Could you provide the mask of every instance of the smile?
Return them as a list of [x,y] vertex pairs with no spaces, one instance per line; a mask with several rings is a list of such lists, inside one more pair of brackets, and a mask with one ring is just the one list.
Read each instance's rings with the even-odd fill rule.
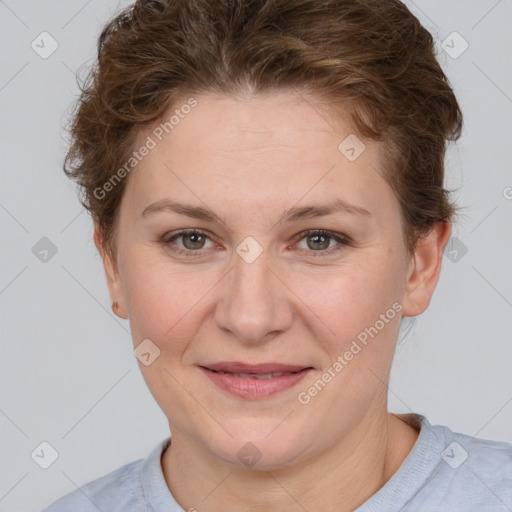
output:
[[292,375],[297,372],[281,372],[261,374],[247,373],[233,373],[221,371],[216,373],[232,375],[241,378],[247,378],[266,379],[284,376],[285,375]]
[[247,399],[254,400],[267,398],[292,388],[306,376],[313,368],[309,367],[277,364],[273,363],[256,365],[248,365],[241,363],[219,363],[199,367],[203,374],[221,390],[235,396]]

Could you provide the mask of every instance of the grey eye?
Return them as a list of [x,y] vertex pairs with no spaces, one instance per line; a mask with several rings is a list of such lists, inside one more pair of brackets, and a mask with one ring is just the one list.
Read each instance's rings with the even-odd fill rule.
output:
[[328,248],[331,241],[332,237],[325,235],[318,234],[314,234],[306,237],[308,247],[313,250],[319,250]]
[[178,236],[183,239],[183,246],[187,249],[191,250],[198,249],[202,249],[204,246],[207,237],[199,233],[185,233]]

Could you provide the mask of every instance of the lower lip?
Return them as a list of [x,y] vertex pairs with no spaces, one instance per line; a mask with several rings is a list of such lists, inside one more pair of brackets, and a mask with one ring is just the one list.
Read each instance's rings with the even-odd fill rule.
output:
[[266,398],[285,390],[292,388],[308,374],[311,369],[305,369],[293,374],[280,376],[266,379],[248,378],[243,378],[227,373],[220,373],[200,367],[201,371],[220,388],[236,396],[248,399],[259,399]]

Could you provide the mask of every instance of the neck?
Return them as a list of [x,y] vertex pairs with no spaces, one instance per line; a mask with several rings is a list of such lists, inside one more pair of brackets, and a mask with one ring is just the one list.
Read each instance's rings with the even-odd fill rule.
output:
[[172,443],[162,456],[162,466],[166,483],[175,498],[185,510],[201,510],[207,512],[219,512],[231,509],[242,511],[271,511],[290,512],[299,510],[298,506],[306,510],[322,510],[326,512],[349,512],[358,507],[381,488],[397,470],[410,452],[418,436],[418,432],[399,418],[384,411],[381,415],[350,432],[342,441],[328,450],[293,466],[271,471],[240,468],[217,458],[185,434],[173,428]]

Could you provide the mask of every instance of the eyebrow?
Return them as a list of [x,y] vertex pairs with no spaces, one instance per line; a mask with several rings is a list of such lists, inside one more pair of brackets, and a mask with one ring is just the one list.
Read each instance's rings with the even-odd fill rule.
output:
[[[284,212],[278,222],[279,224],[283,222],[291,223],[306,218],[312,218],[324,216],[339,212],[343,212],[354,215],[371,216],[371,212],[360,206],[354,205],[339,198],[332,202],[324,205],[313,205],[301,207],[294,207]],[[204,207],[181,203],[166,199],[164,199],[151,204],[144,209],[142,213],[142,217],[146,217],[151,214],[163,211],[170,211],[196,219],[213,222],[217,221],[225,224],[224,220],[208,208]]]

